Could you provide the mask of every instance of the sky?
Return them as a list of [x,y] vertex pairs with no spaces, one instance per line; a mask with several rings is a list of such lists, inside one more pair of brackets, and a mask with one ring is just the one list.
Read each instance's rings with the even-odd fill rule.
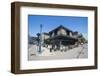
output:
[[84,17],[70,16],[57,16],[43,15],[28,15],[28,31],[30,32],[28,32],[30,36],[38,36],[36,34],[40,32],[40,25],[42,24],[43,25],[42,30],[42,32],[48,32],[52,30],[61,25],[62,25],[67,28],[73,31],[78,31],[80,33],[87,39],[88,33],[88,17]]

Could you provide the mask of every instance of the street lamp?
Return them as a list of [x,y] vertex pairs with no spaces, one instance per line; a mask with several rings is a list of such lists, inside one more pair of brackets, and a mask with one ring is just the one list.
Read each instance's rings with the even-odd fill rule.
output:
[[40,24],[40,33],[37,34],[38,38],[39,47],[39,51],[37,52],[41,53],[42,51],[41,52],[42,48],[41,50],[42,42],[42,24]]

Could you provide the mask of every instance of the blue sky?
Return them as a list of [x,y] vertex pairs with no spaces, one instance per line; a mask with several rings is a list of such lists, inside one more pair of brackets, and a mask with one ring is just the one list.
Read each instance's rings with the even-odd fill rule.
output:
[[40,32],[40,24],[44,25],[43,26],[42,31],[44,32],[48,32],[52,30],[60,25],[62,25],[67,28],[73,31],[78,31],[78,32],[83,34],[83,35],[87,40],[88,32],[88,17],[84,17],[70,16],[57,16],[43,15],[28,15],[28,25],[29,35],[32,36],[36,36],[36,34]]

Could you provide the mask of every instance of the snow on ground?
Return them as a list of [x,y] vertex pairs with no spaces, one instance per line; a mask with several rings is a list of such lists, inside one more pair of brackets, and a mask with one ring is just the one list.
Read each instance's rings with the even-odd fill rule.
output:
[[28,59],[31,60],[44,60],[57,59],[69,59],[82,58],[88,58],[88,51],[87,44],[82,44],[84,45],[79,45],[81,46],[65,51],[67,52],[64,51],[62,52],[58,50],[59,51],[56,51],[50,52],[48,48],[42,47],[42,53],[39,53],[37,52],[38,46],[34,45],[30,45],[29,50],[29,54]]

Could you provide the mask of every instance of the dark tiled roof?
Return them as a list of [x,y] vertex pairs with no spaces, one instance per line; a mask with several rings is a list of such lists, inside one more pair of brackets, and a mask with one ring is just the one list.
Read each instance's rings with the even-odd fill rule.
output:
[[56,28],[50,31],[49,33],[53,33],[52,32],[57,30],[61,28],[65,29],[67,31],[73,32],[73,31],[67,28],[62,25],[61,25]]
[[45,35],[49,35],[49,33],[44,32]]

